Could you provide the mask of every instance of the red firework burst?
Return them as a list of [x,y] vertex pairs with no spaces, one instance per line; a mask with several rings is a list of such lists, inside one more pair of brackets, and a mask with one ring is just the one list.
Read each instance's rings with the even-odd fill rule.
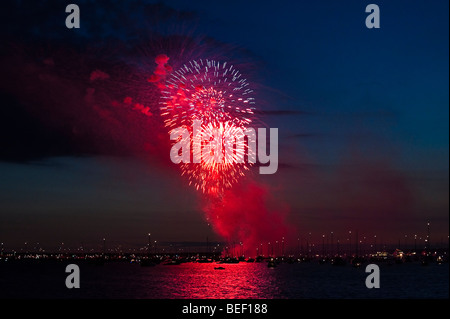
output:
[[[222,159],[218,161],[218,156],[211,156],[214,151],[217,142],[224,146],[229,140],[236,140],[244,137],[239,135],[252,123],[255,101],[248,83],[241,73],[231,65],[211,60],[200,60],[189,62],[179,69],[168,74],[165,78],[164,85],[160,85],[161,91],[160,108],[164,121],[165,126],[169,129],[169,134],[176,128],[186,128],[190,133],[191,141],[193,136],[192,127],[195,120],[201,121],[202,138],[198,141],[193,143],[191,158],[196,155],[200,156],[200,163],[185,163],[181,165],[183,175],[188,177],[189,183],[205,193],[214,194],[220,193],[225,189],[231,187],[249,168],[250,163],[245,163],[239,160],[251,150],[245,145],[243,150],[236,147],[234,152],[228,153],[222,147],[222,154],[217,154]],[[158,70],[168,70],[163,64],[167,63],[167,59],[157,59]],[[220,141],[216,140],[214,133],[220,131]],[[201,150],[201,155],[195,152]],[[155,73],[155,77],[161,75]],[[202,145],[194,145],[198,142]]]

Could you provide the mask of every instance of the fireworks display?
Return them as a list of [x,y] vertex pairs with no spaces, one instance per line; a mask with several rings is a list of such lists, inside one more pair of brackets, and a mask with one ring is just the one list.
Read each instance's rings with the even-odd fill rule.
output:
[[[167,65],[168,58],[164,56],[158,56],[155,60],[158,66],[149,81],[157,82],[165,75],[164,80],[158,83],[161,90],[160,110],[164,120],[164,125],[169,129],[169,133],[178,128],[184,128],[188,130],[192,139],[194,121],[201,121],[201,139],[194,140],[191,150],[191,159],[199,155],[200,163],[181,163],[182,176],[187,176],[190,184],[205,193],[212,194],[217,194],[230,187],[248,170],[251,163],[245,163],[239,160],[251,150],[246,145],[243,150],[236,147],[232,153],[226,153],[224,148],[228,141],[234,141],[245,137],[241,134],[253,121],[255,100],[252,96],[253,90],[249,89],[249,84],[239,71],[226,62],[219,62],[212,60],[203,60],[191,61],[177,70],[170,72],[172,68]],[[216,142],[222,147],[222,154],[214,154],[214,150],[218,150]],[[216,135],[220,136],[219,141]]]

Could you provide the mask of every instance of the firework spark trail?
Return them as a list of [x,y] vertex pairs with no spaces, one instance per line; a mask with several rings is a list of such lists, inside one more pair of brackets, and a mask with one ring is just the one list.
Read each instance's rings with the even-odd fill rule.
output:
[[[244,149],[239,149],[235,144],[242,137],[242,133],[251,124],[254,113],[255,100],[252,96],[253,91],[249,87],[247,80],[243,78],[241,73],[231,65],[211,60],[205,60],[191,61],[174,72],[168,64],[169,58],[164,55],[158,55],[155,60],[157,67],[154,73],[147,81],[157,84],[161,91],[160,110],[169,133],[178,128],[186,128],[189,132],[189,139],[193,138],[193,121],[201,121],[201,138],[193,139],[192,156],[200,159],[200,163],[181,163],[182,176],[187,176],[190,185],[206,194],[219,194],[237,182],[239,178],[245,174],[251,164],[240,160],[244,155],[253,151],[244,144]],[[223,148],[232,140],[233,146],[236,150],[230,153]],[[222,154],[213,154],[218,151]]]
[[[165,126],[171,129],[184,126],[190,126],[195,118],[207,123],[214,121],[232,121],[236,126],[249,125],[252,121],[250,117],[253,113],[255,100],[251,95],[254,91],[248,88],[248,83],[232,65],[228,66],[226,62],[222,63],[211,60],[191,61],[178,70],[173,72],[167,77],[165,85],[161,92],[161,111],[163,116],[167,116]],[[160,70],[160,64],[156,70]]]
[[225,154],[213,154],[218,143],[220,147],[224,146],[232,140],[244,140],[244,135],[242,130],[228,121],[224,122],[211,122],[203,126],[203,139],[193,139],[192,156],[201,159],[200,163],[181,163],[182,176],[186,175],[189,180],[189,185],[195,185],[196,189],[209,194],[218,194],[225,189],[229,188],[241,178],[249,168],[243,161],[247,149],[252,152],[252,148],[240,147],[236,147],[233,152],[225,152]]

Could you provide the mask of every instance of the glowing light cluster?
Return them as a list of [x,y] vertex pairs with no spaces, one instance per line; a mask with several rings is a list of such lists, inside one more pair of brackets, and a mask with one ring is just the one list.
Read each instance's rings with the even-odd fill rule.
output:
[[[228,155],[225,151],[225,144],[232,139],[243,137],[242,130],[237,126],[228,121],[223,122],[211,122],[203,126],[202,135],[202,142],[193,141],[193,155],[197,154],[201,160],[200,164],[194,163],[181,163],[182,175],[186,175],[189,180],[189,184],[194,186],[198,189],[205,193],[216,194],[231,186],[238,181],[239,178],[245,175],[245,171],[249,169],[248,163],[244,163],[238,159],[240,156],[244,157],[246,152],[250,152],[250,149],[245,144],[243,149],[235,148],[233,152]],[[216,142],[220,144],[219,148],[222,152],[220,160],[216,159],[214,152],[217,148]],[[215,137],[215,130],[220,131],[220,138]],[[196,147],[197,143],[201,143],[200,147]],[[198,153],[200,149],[203,151]]]
[[232,186],[248,169],[250,164],[246,162],[242,163],[237,160],[239,156],[244,156],[239,152],[248,152],[248,146],[243,150],[235,150],[232,155],[227,157],[223,149],[224,160],[219,162],[210,154],[204,152],[206,147],[213,151],[214,133],[217,129],[221,132],[221,145],[234,138],[238,138],[239,132],[244,131],[252,123],[255,101],[248,83],[241,73],[231,65],[211,60],[201,60],[191,61],[179,69],[168,74],[161,90],[160,110],[163,117],[165,126],[169,129],[170,134],[175,128],[186,128],[190,133],[192,139],[192,128],[194,120],[200,120],[202,124],[202,136],[200,148],[192,147],[191,150],[203,149],[200,163],[181,163],[182,174],[188,177],[189,183],[205,193],[218,193]]

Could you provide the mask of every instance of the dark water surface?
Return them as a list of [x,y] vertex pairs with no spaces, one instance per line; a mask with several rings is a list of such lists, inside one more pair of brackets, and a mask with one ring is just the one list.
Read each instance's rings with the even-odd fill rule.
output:
[[[243,298],[260,299],[349,298],[449,298],[449,264],[431,264],[426,266],[416,263],[407,263],[399,265],[380,265],[380,289],[368,289],[365,285],[365,266],[358,268],[348,266],[333,266],[329,264],[320,265],[316,263],[288,264],[281,264],[274,269],[269,269],[266,263],[215,264],[189,263],[178,265],[158,265],[154,267],[142,267],[136,264],[112,262],[100,266],[79,262],[81,287],[77,289],[68,289],[65,285],[66,275],[65,268],[70,262],[55,262],[45,261],[40,263],[32,262],[0,262],[0,298],[104,298],[137,299],[146,298],[150,299],[197,298],[201,299],[214,298],[239,299]],[[224,270],[214,270],[221,265]]]

